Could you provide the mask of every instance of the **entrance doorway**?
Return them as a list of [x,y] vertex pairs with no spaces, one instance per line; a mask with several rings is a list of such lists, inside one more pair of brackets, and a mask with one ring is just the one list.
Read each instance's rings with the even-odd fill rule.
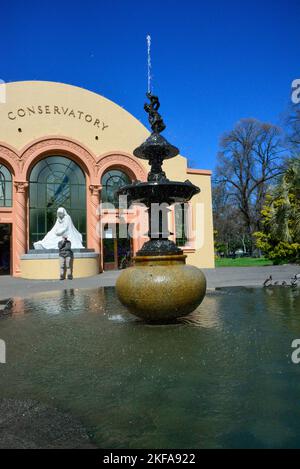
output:
[[[104,229],[103,238],[103,266],[104,270],[115,270],[122,269],[128,267],[131,263],[133,253],[132,246],[132,241],[129,236],[125,237],[120,236],[120,232],[122,235],[125,231],[120,229],[120,224],[110,225],[105,225]],[[128,234],[128,229],[126,231]],[[125,226],[128,228],[128,225]]]
[[11,232],[12,234],[11,224],[0,224],[0,275],[10,275],[11,271]]

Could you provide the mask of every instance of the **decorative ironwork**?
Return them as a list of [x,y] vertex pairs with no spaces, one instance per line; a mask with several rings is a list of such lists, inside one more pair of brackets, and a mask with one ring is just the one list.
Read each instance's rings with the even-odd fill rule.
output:
[[[153,212],[153,204],[168,205],[187,202],[196,194],[200,192],[200,189],[189,181],[182,182],[172,181],[168,180],[165,173],[162,168],[163,160],[172,158],[179,154],[179,150],[171,144],[160,134],[166,127],[161,116],[158,112],[160,105],[158,97],[148,92],[146,96],[150,99],[150,104],[145,104],[144,108],[149,115],[149,122],[151,126],[152,132],[150,136],[144,143],[134,150],[134,155],[139,158],[148,160],[151,167],[148,177],[148,182],[137,182],[123,187],[118,191],[118,195],[127,195],[130,203],[144,203],[148,209],[149,225],[149,234],[150,240],[145,243],[140,251],[138,251],[137,256],[154,255],[175,255],[182,254],[182,250],[176,246],[174,242],[168,239],[170,234],[167,228],[168,224],[168,209],[157,210]],[[157,228],[153,230],[151,220],[154,216],[158,216]]]

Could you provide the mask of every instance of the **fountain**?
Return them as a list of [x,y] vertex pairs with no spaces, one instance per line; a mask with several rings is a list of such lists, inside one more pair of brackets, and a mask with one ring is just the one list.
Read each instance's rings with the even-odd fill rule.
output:
[[144,109],[148,114],[152,132],[145,142],[133,151],[136,158],[147,159],[151,168],[146,182],[137,181],[129,185],[124,186],[118,191],[118,195],[126,196],[129,204],[136,203],[143,204],[147,207],[149,223],[149,241],[145,242],[134,258],[134,265],[121,273],[116,284],[116,289],[119,300],[128,308],[130,312],[147,321],[168,321],[191,313],[203,300],[206,290],[206,280],[202,271],[194,266],[186,265],[186,255],[168,238],[171,234],[168,230],[168,218],[169,206],[176,203],[186,203],[201,190],[189,181],[181,182],[169,180],[162,168],[163,160],[173,158],[179,154],[179,150],[168,142],[161,134],[166,127],[161,116],[158,112],[160,105],[158,97],[152,94],[149,85],[146,96],[151,102],[145,104]]

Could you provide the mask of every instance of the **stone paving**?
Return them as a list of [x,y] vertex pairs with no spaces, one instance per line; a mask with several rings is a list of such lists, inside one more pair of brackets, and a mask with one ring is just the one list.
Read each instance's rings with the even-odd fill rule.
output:
[[[108,271],[93,277],[63,281],[57,280],[28,280],[6,276],[0,276],[0,301],[12,297],[27,297],[40,292],[68,289],[94,288],[108,286],[114,286],[117,278],[121,271]],[[280,282],[285,281],[289,283],[292,277],[296,274],[300,274],[300,266],[294,265],[285,265],[281,266],[251,267],[234,267],[211,269],[203,269],[207,279],[208,288],[212,289],[220,287],[245,286],[262,286],[265,279],[271,275],[274,281]]]

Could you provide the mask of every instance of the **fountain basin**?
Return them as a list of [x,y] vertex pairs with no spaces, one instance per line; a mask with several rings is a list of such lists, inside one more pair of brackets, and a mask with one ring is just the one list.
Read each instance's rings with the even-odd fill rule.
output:
[[201,270],[193,266],[185,264],[186,255],[165,255],[159,256],[140,256],[135,258],[135,265],[123,271],[117,280],[116,289],[119,300],[127,307],[130,312],[144,320],[154,322],[173,320],[177,318],[188,314],[194,311],[200,304],[204,298],[206,291],[206,280],[204,275]]
[[163,159],[169,159],[174,157],[179,154],[179,149],[171,144],[161,135],[158,133],[154,132],[147,138],[148,139],[133,151],[134,155],[139,158],[149,160],[154,156],[163,157]]
[[[272,448],[300,448],[300,366],[292,362],[291,355],[295,350],[290,346],[293,339],[299,337],[300,325],[300,289],[282,287],[272,288],[223,288],[209,292],[195,313],[179,321],[177,325],[152,326],[129,315],[117,299],[114,287],[92,289],[67,289],[34,295],[28,291],[27,298],[13,298],[0,316],[1,338],[6,342],[9,352],[7,364],[0,364],[0,398],[30,399],[67,413],[72,418],[78,419],[99,448],[110,448],[118,453],[127,448],[193,448],[197,449]],[[14,429],[1,412],[0,442],[7,439],[6,429],[17,438],[19,431],[23,432],[26,418],[19,414],[18,427]],[[41,431],[44,442],[49,432],[45,426],[32,427],[36,420],[30,422],[32,431]],[[61,428],[63,434],[70,431],[70,426]],[[62,441],[58,438],[57,447],[62,448]],[[14,446],[20,446],[21,440],[16,440]],[[33,438],[30,446],[35,447]],[[72,447],[77,447],[74,439]]]
[[184,182],[164,180],[159,182],[140,182],[124,186],[118,190],[118,195],[128,195],[129,202],[142,203],[148,206],[152,203],[166,203],[169,205],[176,203],[188,202],[194,195],[200,192],[200,189],[189,181]]

